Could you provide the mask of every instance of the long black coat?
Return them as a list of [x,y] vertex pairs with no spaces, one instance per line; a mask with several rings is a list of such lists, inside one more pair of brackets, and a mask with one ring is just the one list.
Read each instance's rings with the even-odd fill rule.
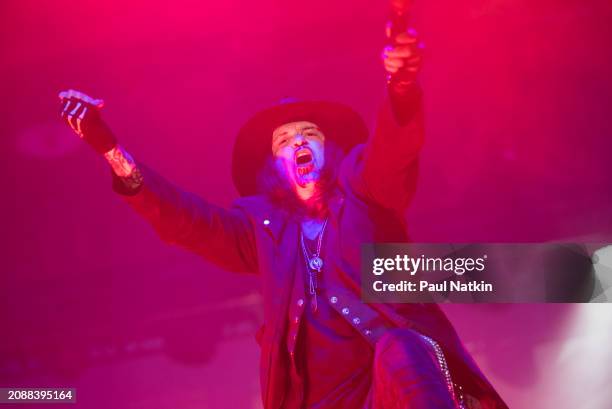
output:
[[[384,321],[392,326],[412,328],[437,341],[445,353],[453,379],[484,408],[507,408],[465,349],[443,312],[434,304],[376,304],[366,308],[360,300],[360,243],[385,242],[403,242],[408,240],[403,214],[415,191],[417,175],[417,156],[423,142],[422,99],[419,91],[408,97],[398,117],[397,106],[386,102],[380,112],[376,130],[365,145],[358,145],[344,159],[340,171],[336,195],[330,206],[330,218],[326,232],[325,269],[327,293],[336,295],[337,301],[332,306],[339,311],[348,308],[352,313],[343,315],[351,325],[374,343],[386,328],[368,327],[369,323]],[[283,208],[272,204],[265,196],[239,198],[230,209],[217,207],[192,194],[182,191],[146,167],[140,164],[145,184],[135,193],[127,193],[116,179],[115,188],[133,208],[153,226],[163,240],[180,245],[231,271],[258,274],[262,285],[265,324],[261,337],[261,384],[263,401],[265,409],[279,409],[287,389],[288,367],[287,339],[289,310],[295,304],[291,298],[299,251],[299,223]],[[367,316],[373,309],[383,320],[362,320],[356,325],[354,316]]]

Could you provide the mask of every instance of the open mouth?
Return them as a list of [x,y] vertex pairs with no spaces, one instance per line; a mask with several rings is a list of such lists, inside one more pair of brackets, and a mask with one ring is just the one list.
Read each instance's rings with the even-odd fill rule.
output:
[[295,153],[295,161],[297,172],[299,176],[303,176],[313,171],[314,167],[314,163],[313,159],[314,159],[312,152],[309,148],[304,147],[298,149]]
[[304,166],[307,165],[313,161],[313,156],[311,150],[308,148],[301,148],[295,152],[295,161],[296,165],[300,166]]

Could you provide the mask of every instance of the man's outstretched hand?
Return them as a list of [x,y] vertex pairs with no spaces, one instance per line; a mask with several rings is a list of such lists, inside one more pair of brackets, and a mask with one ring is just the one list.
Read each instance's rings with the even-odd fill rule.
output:
[[387,78],[390,88],[394,91],[401,92],[415,83],[422,64],[423,43],[419,41],[416,31],[412,29],[395,34],[390,26],[387,26],[387,37],[391,44],[384,48],[382,55],[385,70],[387,74]]
[[94,150],[102,155],[110,151],[117,145],[117,141],[115,137],[100,115],[100,110],[104,104],[103,100],[93,98],[81,92],[73,90],[59,92],[61,107],[61,116],[77,135],[86,141]]

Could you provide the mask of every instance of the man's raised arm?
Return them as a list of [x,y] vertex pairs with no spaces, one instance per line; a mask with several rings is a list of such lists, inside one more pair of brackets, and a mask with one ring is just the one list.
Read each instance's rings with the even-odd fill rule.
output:
[[388,95],[383,104],[378,115],[375,131],[371,136],[357,160],[355,176],[352,180],[354,188],[368,199],[380,206],[402,212],[406,209],[415,192],[418,172],[418,155],[424,140],[424,129],[422,91],[417,81],[417,75],[421,65],[421,45],[414,30],[408,30],[392,35],[388,26],[388,36],[392,44],[384,49],[382,57],[387,75]]
[[160,237],[166,242],[179,245],[202,256],[228,270],[240,272],[257,272],[257,255],[253,228],[245,212],[237,208],[224,209],[208,203],[195,195],[181,190],[145,166],[135,161],[126,150],[119,145],[115,137],[101,117],[100,112],[104,102],[76,91],[70,90],[59,93],[62,106],[61,115],[72,129],[98,153],[104,157],[112,168],[114,190],[123,196],[125,201],[152,225]]

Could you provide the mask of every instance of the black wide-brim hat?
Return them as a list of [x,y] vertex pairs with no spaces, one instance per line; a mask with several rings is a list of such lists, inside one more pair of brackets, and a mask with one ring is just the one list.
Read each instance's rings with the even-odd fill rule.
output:
[[367,140],[368,134],[367,126],[359,114],[349,107],[340,103],[321,101],[300,101],[280,104],[257,113],[239,130],[234,146],[232,164],[232,177],[235,186],[241,196],[248,196],[258,194],[257,179],[267,160],[272,154],[272,134],[275,129],[286,123],[301,121],[308,121],[317,125],[325,135],[326,141],[333,141],[344,153],[348,153],[352,147]]

